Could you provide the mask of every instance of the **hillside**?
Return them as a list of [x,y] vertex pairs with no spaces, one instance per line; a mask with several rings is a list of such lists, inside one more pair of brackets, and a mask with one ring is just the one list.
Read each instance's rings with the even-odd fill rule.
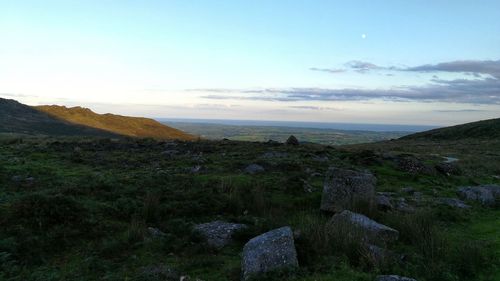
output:
[[46,113],[51,116],[76,124],[82,125],[122,135],[134,137],[149,137],[157,139],[168,139],[191,140],[195,137],[176,129],[164,125],[152,119],[136,117],[132,117],[110,114],[98,114],[86,108],[78,107],[70,108],[63,106],[52,105],[48,106],[40,106],[34,107],[38,110]]
[[400,139],[407,140],[420,140],[424,139],[433,140],[457,140],[469,138],[482,139],[491,139],[500,138],[500,118],[485,120],[469,123],[453,126],[435,129],[405,136]]
[[0,98],[0,133],[31,135],[69,136],[85,135],[88,136],[101,136],[108,137],[117,136],[116,134],[97,129],[79,125],[71,124],[62,120],[52,117],[29,106],[20,103],[14,100]]
[[[500,232],[500,210],[493,200],[493,191],[486,188],[500,184],[499,141],[468,142],[457,145],[456,141],[391,141],[350,148],[305,144],[298,146],[270,143],[228,141],[166,142],[151,140],[124,138],[117,141],[64,138],[43,139],[26,139],[0,141],[0,276],[0,280],[104,280],[159,281],[171,280],[240,281],[245,271],[245,252],[255,239],[272,231],[289,227],[288,235],[272,241],[291,241],[284,246],[265,246],[266,253],[295,249],[298,266],[291,271],[275,272],[245,280],[334,281],[416,280],[423,281],[499,281]],[[363,236],[364,230],[354,226],[332,227],[334,215],[323,207],[324,197],[334,182],[341,191],[346,183],[354,188],[364,188],[360,195],[371,194],[367,201],[345,201],[342,206],[385,227],[384,233],[392,233],[392,241],[378,240],[377,236]],[[195,231],[206,224],[215,236],[225,238],[222,248],[212,246],[206,237]],[[229,229],[220,222],[247,226],[228,238],[216,229]],[[489,195],[481,198],[459,192],[465,185]],[[415,279],[378,279],[379,274],[395,274]],[[445,155],[459,159],[452,163],[443,163]],[[374,245],[364,243],[372,238]],[[256,254],[256,260],[267,260]]]

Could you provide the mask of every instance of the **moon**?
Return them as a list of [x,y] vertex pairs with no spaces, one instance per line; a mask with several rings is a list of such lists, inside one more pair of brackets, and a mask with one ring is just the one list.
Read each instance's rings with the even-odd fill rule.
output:
[[361,37],[362,39],[366,39],[367,35],[366,34],[362,34]]

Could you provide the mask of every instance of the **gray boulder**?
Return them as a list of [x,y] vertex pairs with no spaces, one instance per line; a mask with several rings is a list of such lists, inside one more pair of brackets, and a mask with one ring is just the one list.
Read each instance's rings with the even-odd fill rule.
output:
[[463,202],[463,201],[456,198],[438,198],[438,202],[443,205],[446,205],[450,207],[461,209],[467,209],[471,207]]
[[244,170],[245,173],[250,174],[255,174],[260,173],[265,171],[265,169],[261,166],[257,164],[249,164]]
[[268,232],[253,238],[243,247],[242,268],[242,279],[246,280],[253,276],[272,271],[283,269],[291,269],[298,268],[298,264],[297,255],[295,247],[293,233],[290,227],[283,227]]
[[324,211],[334,212],[338,212],[351,207],[357,203],[362,202],[370,205],[374,202],[376,179],[371,173],[367,173],[350,170],[335,168],[330,168],[326,175],[323,190],[320,209]]
[[214,221],[209,223],[199,224],[194,227],[194,231],[200,234],[206,241],[208,245],[214,248],[219,249],[231,243],[232,239],[232,235],[241,230],[242,230],[248,227],[244,224],[240,224],[232,223],[221,221]]
[[379,275],[381,276],[377,276],[376,281],[418,281],[415,279],[394,275]]
[[457,195],[463,200],[476,201],[480,203],[485,206],[491,206],[495,205],[495,201],[500,199],[500,186],[486,185],[487,186],[465,187],[460,187],[457,191]]
[[369,243],[380,244],[384,244],[396,241],[399,237],[399,231],[379,223],[361,214],[355,213],[348,210],[345,210],[333,216],[330,222],[333,227],[338,228],[344,228],[349,235],[353,235],[360,234],[364,240]]

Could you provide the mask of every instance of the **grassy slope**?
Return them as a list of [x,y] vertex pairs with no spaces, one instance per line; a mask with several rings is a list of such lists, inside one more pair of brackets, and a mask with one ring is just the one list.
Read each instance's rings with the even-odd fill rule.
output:
[[15,135],[15,134],[26,135],[76,136],[80,135],[91,136],[99,136],[108,137],[117,136],[116,134],[101,130],[80,125],[72,124],[52,117],[47,114],[34,109],[26,105],[19,103],[16,100],[0,99],[0,133],[6,135],[6,134]]
[[35,108],[52,116],[69,122],[103,130],[123,135],[135,137],[150,137],[158,139],[170,139],[193,140],[194,136],[185,133],[177,129],[166,126],[154,120],[146,118],[124,116],[109,114],[97,114],[86,108],[77,107],[69,108],[62,106],[38,106]]
[[[456,186],[483,183],[500,183],[493,175],[500,175],[499,142],[423,142],[397,141],[340,148],[311,145],[296,147],[276,146],[260,143],[228,142],[209,142],[177,143],[174,148],[179,153],[171,158],[161,153],[167,149],[163,143],[139,140],[114,142],[102,140],[83,142],[57,139],[57,143],[45,140],[4,141],[0,145],[0,258],[2,263],[0,279],[16,280],[140,280],[137,274],[143,266],[164,263],[204,280],[239,280],[240,254],[243,245],[250,237],[279,226],[288,225],[302,230],[303,238],[296,241],[301,269],[296,277],[276,277],[269,280],[346,280],[371,281],[378,273],[398,273],[414,277],[419,281],[498,280],[499,240],[498,211],[474,205],[472,211],[464,212],[446,208],[432,208],[433,218],[446,242],[445,246],[436,248],[439,254],[422,252],[422,241],[405,229],[405,223],[414,221],[414,217],[377,213],[370,214],[380,221],[402,231],[402,240],[390,249],[408,254],[410,258],[406,265],[377,268],[366,267],[352,259],[353,252],[332,247],[319,230],[329,217],[318,212],[323,176],[311,176],[312,171],[323,174],[330,165],[371,170],[378,178],[378,191],[400,191],[401,187],[412,186],[428,199],[441,196],[453,196]],[[390,162],[366,163],[365,148],[381,153],[412,152],[432,163],[441,160],[435,154],[458,157],[464,172],[462,176],[441,176],[412,175],[396,170]],[[237,237],[234,243],[220,252],[208,250],[190,230],[192,224],[213,220],[222,219],[250,224],[250,231]],[[159,227],[167,236],[158,240],[143,239],[145,226]],[[266,173],[253,176],[244,174],[240,171],[249,163],[258,163],[266,167]],[[11,180],[14,175],[37,178],[32,187]],[[288,154],[285,158],[268,159],[261,156],[269,150]],[[300,179],[306,179],[314,189],[312,193],[305,193]],[[475,248],[476,240],[486,242],[489,248]],[[196,165],[204,167],[200,173],[191,173],[190,168]],[[329,157],[326,162],[317,161],[316,155]],[[494,255],[492,260],[484,260],[488,253]],[[75,218],[67,216],[68,212],[78,214]]]
[[487,139],[500,138],[500,118],[492,119],[463,124],[455,126],[448,127],[431,130],[406,136],[401,139],[413,140],[424,139],[431,140],[429,139],[438,140],[459,140],[468,138],[479,139]]

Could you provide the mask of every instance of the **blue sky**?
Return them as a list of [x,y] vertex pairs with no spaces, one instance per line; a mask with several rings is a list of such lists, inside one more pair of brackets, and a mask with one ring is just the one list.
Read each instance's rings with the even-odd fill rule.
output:
[[446,125],[500,116],[500,1],[198,1],[90,1],[0,1],[0,96],[32,104],[50,103],[87,106],[97,111],[154,117],[251,119],[269,120]]

